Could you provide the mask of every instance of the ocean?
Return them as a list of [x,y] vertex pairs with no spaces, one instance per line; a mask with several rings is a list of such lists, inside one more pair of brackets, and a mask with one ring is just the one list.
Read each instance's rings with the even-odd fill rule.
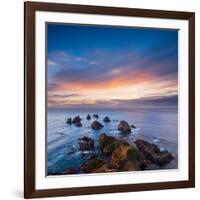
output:
[[[77,168],[91,156],[91,152],[87,151],[79,152],[79,139],[85,136],[92,138],[95,142],[95,151],[99,151],[98,145],[98,140],[101,133],[105,133],[114,136],[131,144],[133,144],[135,139],[141,138],[146,140],[151,143],[155,143],[159,148],[167,150],[173,154],[174,158],[170,163],[161,168],[166,169],[178,169],[178,110],[176,106],[147,107],[142,107],[124,109],[104,108],[100,109],[60,108],[48,108],[47,115],[47,146],[46,144],[47,152],[47,174],[61,174],[68,168]],[[125,120],[131,125],[136,126],[136,129],[132,129],[132,133],[128,135],[122,135],[117,129],[120,120]],[[76,116],[78,115],[82,118],[81,122],[83,126],[77,128],[74,124],[70,125],[66,124],[67,118]],[[91,123],[96,119],[92,117],[94,113],[99,115],[98,121],[105,126],[99,130],[91,130]],[[103,119],[106,115],[111,119],[111,123],[104,123]],[[91,114],[91,121],[86,119],[87,114]]]

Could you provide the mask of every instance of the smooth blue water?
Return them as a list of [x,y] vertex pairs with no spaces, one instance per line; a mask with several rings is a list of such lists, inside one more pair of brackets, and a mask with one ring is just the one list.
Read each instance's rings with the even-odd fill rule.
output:
[[[163,168],[173,169],[178,167],[177,159],[178,141],[178,114],[177,107],[138,107],[133,109],[65,109],[67,108],[58,109],[52,108],[48,109],[47,118],[47,173],[62,173],[67,167],[77,168],[86,160],[91,156],[91,152],[81,152],[77,149],[79,148],[78,140],[84,136],[87,136],[95,140],[96,151],[98,151],[98,141],[100,134],[104,132],[110,135],[112,135],[128,142],[132,144],[136,138],[142,138],[152,143],[156,143],[161,148],[166,149],[174,155],[175,159]],[[132,124],[138,127],[129,135],[123,136],[117,129],[120,120],[126,120],[130,125]],[[86,118],[87,114],[93,115],[95,112],[99,115],[98,121],[102,123],[104,126],[100,131],[92,130],[90,126],[91,122],[95,120],[93,117],[89,122]],[[82,119],[82,127],[77,127],[74,125],[70,125],[66,124],[66,119],[69,117],[73,117],[79,115]],[[103,119],[106,115],[111,119],[111,123],[104,123]]]

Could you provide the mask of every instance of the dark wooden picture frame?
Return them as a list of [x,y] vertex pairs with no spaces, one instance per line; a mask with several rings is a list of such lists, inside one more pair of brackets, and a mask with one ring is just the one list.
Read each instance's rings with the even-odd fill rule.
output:
[[[93,194],[106,193],[123,192],[167,189],[195,187],[195,14],[191,12],[182,12],[138,9],[106,7],[79,5],[63,4],[53,3],[25,2],[24,7],[24,13],[25,49],[24,51],[25,63],[24,67],[25,71],[25,94],[24,121],[25,125],[24,130],[24,185],[24,197],[27,198],[49,197],[62,196],[80,195]],[[189,64],[188,62],[189,70],[189,131],[189,169],[189,180],[185,181],[164,182],[158,183],[127,184],[120,185],[98,186],[73,188],[55,189],[36,190],[35,185],[35,117],[35,40],[35,11],[71,12],[69,13],[80,13],[121,16],[132,16],[150,18],[158,18],[179,19],[188,20],[189,24]]]

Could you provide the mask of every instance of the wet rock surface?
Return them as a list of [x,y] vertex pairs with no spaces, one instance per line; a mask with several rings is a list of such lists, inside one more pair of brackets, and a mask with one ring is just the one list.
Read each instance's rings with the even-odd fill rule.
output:
[[168,150],[161,151],[156,144],[152,144],[146,141],[141,139],[137,139],[135,142],[135,143],[137,147],[146,157],[148,159],[154,163],[161,166],[165,164],[170,162],[173,158],[172,154],[167,151]]

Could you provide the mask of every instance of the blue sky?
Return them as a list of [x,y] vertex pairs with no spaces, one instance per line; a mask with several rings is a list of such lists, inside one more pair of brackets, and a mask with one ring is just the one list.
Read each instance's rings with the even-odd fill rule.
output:
[[123,107],[130,106],[136,102],[145,102],[154,100],[167,99],[170,104],[177,98],[177,83],[178,61],[178,31],[172,30],[125,27],[97,26],[65,24],[48,24],[47,29],[47,48],[48,90],[48,105],[51,107],[69,107],[90,106],[99,107],[112,106]]

